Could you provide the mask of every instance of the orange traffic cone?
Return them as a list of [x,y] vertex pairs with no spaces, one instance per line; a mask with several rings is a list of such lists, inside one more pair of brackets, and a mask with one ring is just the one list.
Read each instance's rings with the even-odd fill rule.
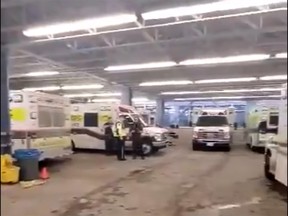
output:
[[49,175],[48,171],[46,167],[43,167],[41,170],[40,174],[40,178],[43,180],[49,179]]

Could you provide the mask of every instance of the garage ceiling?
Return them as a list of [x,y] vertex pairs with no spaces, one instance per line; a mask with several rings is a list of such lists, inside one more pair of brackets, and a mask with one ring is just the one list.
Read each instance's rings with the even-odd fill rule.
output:
[[[178,65],[170,68],[112,71],[103,70],[108,66],[138,64],[153,62],[171,61],[177,63],[189,59],[197,59],[254,54],[266,54],[273,55],[287,52],[287,2],[267,5],[261,5],[239,9],[213,11],[213,5],[216,1],[170,0],[41,0],[1,0],[1,45],[10,48],[10,65],[9,69],[11,89],[20,89],[32,87],[99,84],[103,84],[104,88],[100,90],[93,89],[61,91],[57,93],[72,94],[118,91],[122,85],[130,87],[140,96],[145,95],[152,97],[158,97],[161,92],[174,91],[199,91],[231,89],[280,87],[285,80],[278,80],[200,84],[145,87],[138,86],[141,82],[160,81],[217,79],[247,77],[258,77],[285,74],[287,70],[287,58],[281,59],[271,58],[266,60],[238,63],[183,66]],[[41,37],[28,37],[24,35],[23,31],[33,27],[45,26],[53,24],[76,21],[93,18],[106,17],[121,14],[136,15],[137,20],[124,24],[101,28],[90,28],[66,33],[45,35]],[[209,4],[208,12],[199,7],[197,12],[184,16],[185,11],[170,11],[169,18],[148,20],[146,12],[170,8]],[[24,74],[39,71],[58,71],[59,75],[35,77],[28,77]],[[268,93],[259,91],[254,95],[280,94],[276,92]],[[164,95],[164,99],[174,99],[176,95]],[[200,95],[186,95],[180,97],[198,97]],[[247,95],[252,93],[237,93],[236,95]],[[201,97],[211,95],[202,93]],[[212,96],[222,96],[216,93]],[[251,2],[262,2],[257,0]]]

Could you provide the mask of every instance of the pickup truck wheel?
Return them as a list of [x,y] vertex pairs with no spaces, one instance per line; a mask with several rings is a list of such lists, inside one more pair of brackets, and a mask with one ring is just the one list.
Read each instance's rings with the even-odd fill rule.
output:
[[144,143],[142,146],[142,150],[145,156],[147,156],[151,154],[152,154],[153,150],[153,148],[152,144]]
[[270,158],[269,154],[265,154],[265,157],[264,170],[265,177],[269,180],[273,181],[275,178],[275,176],[271,173],[270,172]]

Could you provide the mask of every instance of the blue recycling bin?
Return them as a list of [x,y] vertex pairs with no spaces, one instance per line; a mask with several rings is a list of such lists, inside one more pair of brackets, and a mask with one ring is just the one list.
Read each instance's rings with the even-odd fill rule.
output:
[[20,181],[30,181],[34,180],[39,179],[39,160],[41,153],[39,150],[35,149],[19,149],[14,151],[13,157],[17,160],[17,164],[20,168]]

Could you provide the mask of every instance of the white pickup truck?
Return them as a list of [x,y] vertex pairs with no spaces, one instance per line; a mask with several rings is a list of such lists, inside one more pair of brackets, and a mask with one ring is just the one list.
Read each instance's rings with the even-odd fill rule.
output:
[[199,150],[205,147],[224,147],[226,151],[230,151],[232,139],[231,132],[232,129],[228,122],[227,116],[223,115],[201,115],[203,116],[199,116],[195,126],[193,130],[193,137],[192,146],[193,150]]

